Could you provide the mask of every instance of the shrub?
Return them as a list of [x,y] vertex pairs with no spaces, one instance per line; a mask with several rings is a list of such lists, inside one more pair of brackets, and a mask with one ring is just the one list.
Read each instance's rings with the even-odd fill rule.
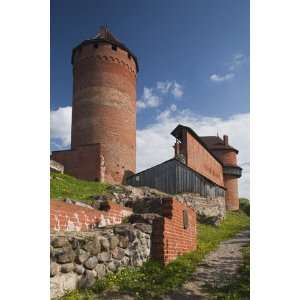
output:
[[240,210],[241,210],[247,214],[249,217],[250,215],[250,201],[246,198],[241,198],[239,199],[240,201]]

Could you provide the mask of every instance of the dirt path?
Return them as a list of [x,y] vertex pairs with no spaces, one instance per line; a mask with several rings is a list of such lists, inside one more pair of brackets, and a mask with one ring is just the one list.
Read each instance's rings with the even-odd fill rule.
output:
[[[224,285],[237,271],[242,261],[242,255],[241,251],[242,247],[249,243],[250,239],[250,231],[243,231],[235,236],[234,238],[221,242],[217,249],[209,254],[207,256],[198,266],[191,279],[183,285],[181,289],[173,291],[172,293],[161,298],[163,300],[208,300],[212,298],[204,290],[203,286],[207,284],[218,286],[218,287]],[[100,296],[94,298],[94,300],[134,300],[134,298],[128,295],[121,295],[117,292],[108,291]]]
[[168,295],[163,297],[163,300],[207,300],[212,298],[204,291],[203,286],[207,284],[219,287],[225,284],[237,271],[242,261],[242,254],[240,250],[250,241],[250,231],[243,231],[235,236],[234,238],[221,242],[216,251],[210,253],[199,265],[190,280],[182,286],[181,290],[177,290]]

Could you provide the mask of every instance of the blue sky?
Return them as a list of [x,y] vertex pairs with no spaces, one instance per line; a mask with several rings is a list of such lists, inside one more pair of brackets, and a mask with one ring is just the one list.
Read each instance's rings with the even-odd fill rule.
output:
[[[199,135],[214,134],[229,134],[229,142],[240,149],[240,163],[245,170],[249,168],[249,18],[249,0],[202,0],[142,1],[130,0],[90,1],[51,0],[51,146],[52,150],[69,147],[70,138],[70,116],[72,100],[72,77],[71,50],[83,40],[94,36],[102,24],[106,24],[117,38],[127,45],[138,58],[140,70],[137,82],[138,113],[137,118],[138,169],[143,169],[161,161],[171,155],[171,138],[169,134],[172,126],[179,122],[193,127]],[[167,148],[166,152],[158,153],[156,157],[147,143],[149,136],[167,143],[167,146],[157,143],[154,147]]]

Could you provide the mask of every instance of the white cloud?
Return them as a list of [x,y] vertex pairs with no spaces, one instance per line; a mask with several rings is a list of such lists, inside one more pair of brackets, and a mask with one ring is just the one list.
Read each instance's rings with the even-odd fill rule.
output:
[[221,82],[232,79],[235,75],[232,73],[226,73],[228,74],[220,75],[216,74],[212,74],[210,77],[210,81],[211,80],[215,82]]
[[172,88],[171,92],[175,98],[181,98],[183,94],[183,89],[182,85],[181,85],[175,81],[173,84],[173,88]]
[[193,128],[200,136],[211,135],[216,135],[218,131],[220,136],[226,133],[229,137],[229,143],[240,151],[238,157],[240,166],[244,168],[242,177],[239,181],[240,196],[249,197],[249,174],[250,170],[249,163],[249,114],[240,114],[234,115],[227,119],[201,116],[194,114],[188,110],[178,111],[174,114],[168,109],[159,114],[156,122],[143,129],[137,130],[137,172],[153,166],[173,157],[173,145],[176,140],[169,134],[179,123]]
[[50,112],[50,129],[51,139],[55,139],[59,140],[61,146],[64,147],[69,146],[71,142],[71,125],[72,113],[72,109],[71,105],[66,107],[60,107],[56,110]]
[[173,103],[170,107],[170,110],[174,112],[177,110],[177,106],[174,104]]
[[173,83],[169,81],[165,81],[165,82],[158,81],[156,85],[156,87],[160,92],[164,94],[168,93]]
[[159,106],[161,102],[161,97],[154,93],[153,90],[153,89],[145,87],[144,86],[143,94],[140,101],[139,99],[137,102],[137,105],[138,109],[143,109],[148,107],[152,107],[151,108]]
[[[155,122],[142,129],[137,129],[137,172],[155,165],[173,157],[174,153],[173,146],[175,139],[169,134],[179,123],[193,128],[197,134],[201,136],[210,135],[216,135],[217,131],[221,137],[226,133],[229,137],[229,143],[239,150],[238,158],[239,164],[243,169],[243,174],[239,181],[239,192],[240,196],[249,198],[250,172],[250,152],[249,145],[250,141],[249,128],[250,119],[249,114],[237,114],[226,119],[215,117],[210,117],[200,116],[191,112],[190,110],[184,110],[178,111],[176,105],[173,104],[158,115]],[[51,139],[56,139],[61,142],[60,147],[69,146],[71,141],[71,121],[72,107],[65,107],[51,112]]]
[[227,64],[228,68],[227,66],[228,71],[223,75],[217,74],[216,73],[211,75],[209,77],[211,81],[216,82],[223,82],[231,79],[235,77],[236,75],[237,69],[242,65],[246,63],[247,59],[245,55],[240,53],[233,55],[233,57],[230,63]]
[[240,66],[246,63],[247,60],[245,55],[244,55],[240,53],[239,54],[235,54],[233,57],[232,61],[229,65],[228,69],[231,71],[234,71],[235,70]]
[[168,81],[157,81],[156,86],[152,88],[144,87],[143,94],[139,100],[137,102],[137,106],[138,110],[144,109],[147,108],[152,108],[160,106],[165,98],[169,95],[171,95],[175,98],[181,98],[183,94],[183,86],[177,82],[175,81],[170,81],[166,80]]

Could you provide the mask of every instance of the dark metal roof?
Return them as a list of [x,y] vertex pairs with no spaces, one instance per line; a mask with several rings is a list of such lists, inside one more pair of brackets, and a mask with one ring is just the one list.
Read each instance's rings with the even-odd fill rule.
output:
[[107,27],[108,26],[102,26],[99,31],[94,38],[85,40],[72,50],[72,59],[71,61],[73,65],[73,58],[75,51],[84,45],[98,43],[108,43],[115,46],[120,48],[128,52],[129,55],[134,59],[136,66],[137,72],[139,72],[139,69],[137,57],[121,42],[111,33]]
[[229,145],[225,145],[223,140],[220,137],[216,136],[201,136],[200,138],[207,146],[210,150],[232,150],[236,152],[236,153],[240,152],[238,150],[228,144]]
[[180,140],[182,139],[182,134],[183,129],[185,129],[201,144],[215,159],[217,161],[223,166],[223,165],[222,161],[211,152],[211,150],[192,129],[189,127],[179,124],[171,133],[174,137]]

